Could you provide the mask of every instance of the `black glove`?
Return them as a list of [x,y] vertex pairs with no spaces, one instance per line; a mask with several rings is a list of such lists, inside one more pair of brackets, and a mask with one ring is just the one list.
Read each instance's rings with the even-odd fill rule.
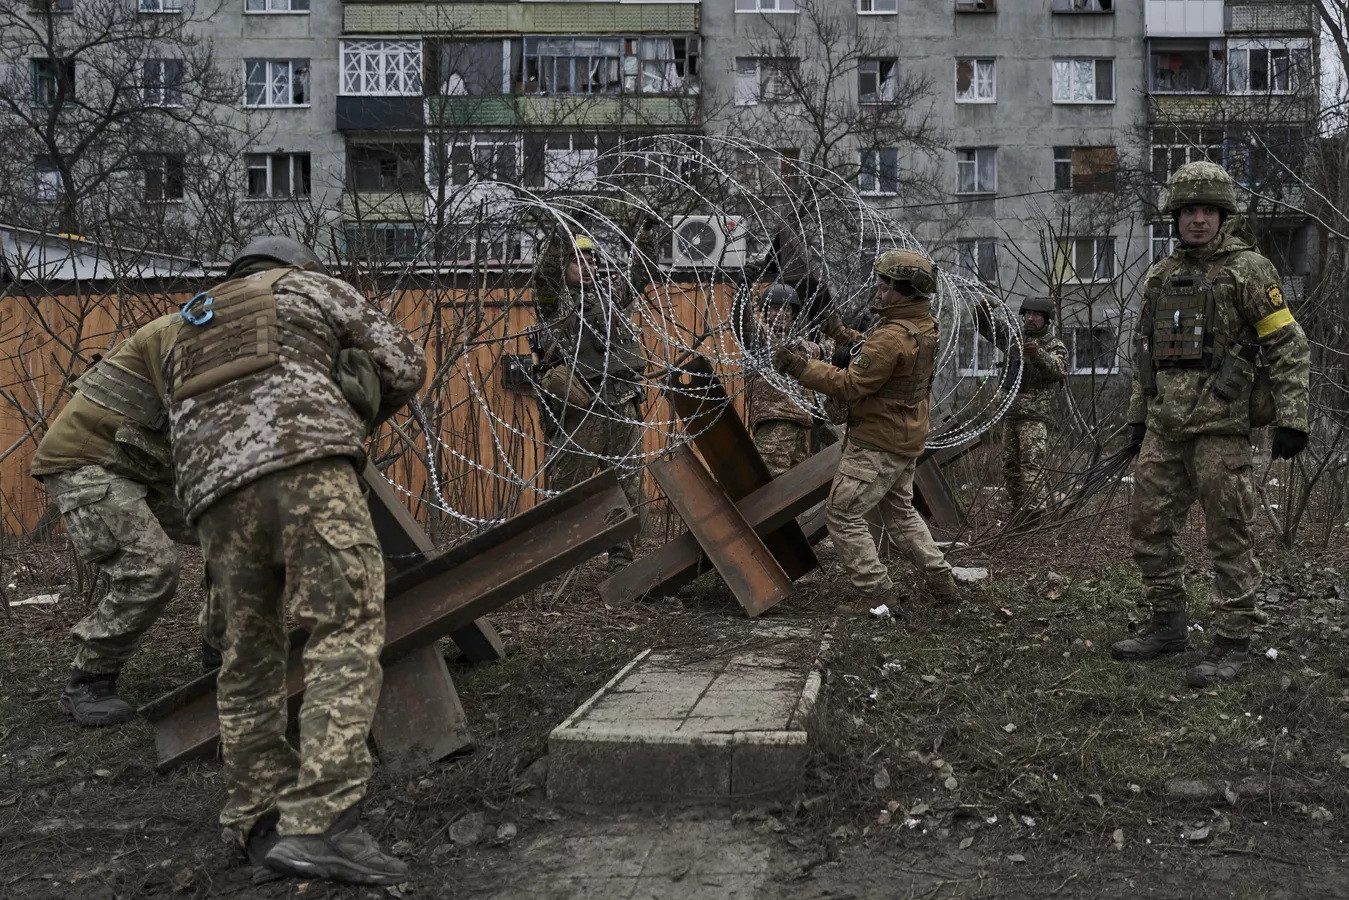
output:
[[1271,454],[1273,459],[1291,459],[1307,448],[1308,437],[1306,433],[1296,429],[1279,426],[1274,430]]
[[1147,428],[1146,422],[1141,422],[1137,423],[1129,423],[1130,433],[1130,439],[1128,444],[1125,449],[1129,451],[1129,456],[1135,456],[1140,452]]
[[847,369],[851,364],[852,358],[861,342],[854,342],[856,343],[837,346],[831,358],[831,364],[837,368]]

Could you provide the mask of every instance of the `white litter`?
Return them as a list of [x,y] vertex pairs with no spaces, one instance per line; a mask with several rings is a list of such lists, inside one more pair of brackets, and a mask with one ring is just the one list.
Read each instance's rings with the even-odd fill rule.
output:
[[962,583],[972,583],[990,578],[990,570],[985,567],[952,567],[952,573],[956,581]]
[[1272,660],[1276,660],[1278,657],[1278,652],[1276,648],[1271,647],[1265,653],[1266,658]]
[[10,606],[39,605],[52,605],[57,603],[60,598],[60,594],[42,594],[23,600],[12,602]]
[[888,604],[882,604],[878,606],[870,609],[870,613],[874,618],[881,619],[892,619],[892,614]]

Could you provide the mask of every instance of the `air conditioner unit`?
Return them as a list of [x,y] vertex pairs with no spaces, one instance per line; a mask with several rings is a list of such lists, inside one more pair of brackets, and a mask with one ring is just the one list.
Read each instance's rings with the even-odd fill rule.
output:
[[716,216],[686,216],[677,218],[672,222],[673,238],[672,260],[675,267],[694,268],[717,267],[729,268],[742,267],[746,261],[747,233],[739,218]]

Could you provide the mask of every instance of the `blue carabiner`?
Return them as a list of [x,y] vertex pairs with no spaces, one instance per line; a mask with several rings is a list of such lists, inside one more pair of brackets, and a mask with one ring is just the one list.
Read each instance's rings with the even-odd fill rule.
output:
[[[193,297],[181,307],[180,314],[184,321],[191,325],[199,327],[204,326],[214,318],[214,312],[212,308],[214,298],[207,292],[201,292]],[[194,310],[194,306],[198,304],[200,300],[200,310]]]

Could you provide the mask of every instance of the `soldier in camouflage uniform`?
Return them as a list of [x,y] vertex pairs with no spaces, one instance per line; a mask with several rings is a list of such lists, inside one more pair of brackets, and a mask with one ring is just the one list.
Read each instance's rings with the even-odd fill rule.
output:
[[[1238,217],[1233,179],[1218,165],[1205,161],[1183,165],[1171,177],[1165,204],[1181,238],[1174,252],[1148,270],[1135,337],[1134,379],[1128,414],[1136,452],[1134,497],[1129,522],[1132,545],[1143,578],[1143,601],[1151,609],[1151,622],[1133,637],[1113,644],[1112,655],[1121,660],[1144,660],[1184,650],[1188,641],[1184,559],[1176,539],[1196,499],[1203,509],[1207,542],[1214,566],[1214,638],[1206,658],[1184,675],[1189,686],[1201,687],[1233,680],[1251,669],[1250,638],[1254,624],[1265,621],[1254,600],[1262,575],[1252,548],[1252,525],[1256,504],[1251,478],[1252,428],[1274,422],[1273,457],[1292,458],[1307,444],[1310,356],[1307,338],[1287,307],[1276,270],[1255,248],[1243,221]],[[1261,409],[1260,394],[1272,395],[1272,409]]]
[[880,255],[875,266],[878,280],[873,308],[882,321],[866,335],[845,327],[836,317],[830,320],[829,335],[840,347],[864,341],[845,370],[809,357],[796,347],[778,347],[773,354],[774,367],[806,386],[849,404],[848,429],[844,452],[827,502],[827,525],[841,563],[870,606],[899,603],[901,594],[881,560],[865,517],[877,506],[891,539],[919,570],[930,593],[941,601],[954,601],[960,596],[950,567],[912,503],[914,473],[930,427],[930,392],[939,336],[930,301],[937,288],[935,267],[925,255],[894,249]]
[[[1013,515],[1025,521],[1037,522],[1044,513],[1048,478],[1045,468],[1050,441],[1050,427],[1054,419],[1053,402],[1067,374],[1067,348],[1051,328],[1055,307],[1053,301],[1046,298],[1026,298],[1020,308],[1023,323],[1022,372],[1017,395],[1004,419],[1003,473]],[[984,337],[1006,350],[1007,333],[994,329],[991,319],[984,315],[976,315],[976,326]]]
[[[746,387],[747,418],[755,445],[773,477],[777,476],[806,460],[811,454],[812,416],[766,378],[760,376],[749,378]],[[790,286],[779,282],[770,286],[765,292],[763,301],[766,324],[773,336],[775,345],[782,345],[790,340],[795,318],[802,305],[797,291]],[[812,342],[799,341],[794,344],[812,358],[826,359],[825,348]]]
[[[212,586],[212,601],[225,624],[218,702],[227,801],[220,822],[238,835],[250,859],[283,873],[384,886],[408,880],[407,865],[383,853],[359,824],[358,809],[372,767],[366,741],[382,683],[379,655],[384,637],[384,561],[358,477],[368,432],[412,398],[425,379],[425,355],[409,336],[350,286],[326,275],[312,251],[288,239],[271,237],[250,243],[231,264],[224,284],[184,306],[184,322],[170,359],[170,423],[179,496],[188,520],[196,524]],[[305,685],[298,754],[286,740],[286,615],[309,634],[303,650]]]
[[110,587],[93,612],[74,626],[71,635],[77,647],[70,677],[61,697],[60,706],[82,726],[104,726],[129,721],[135,709],[115,693],[117,676],[145,633],[175,594],[180,564],[174,541],[196,543],[173,497],[173,475],[168,444],[163,365],[181,322],[176,311],[142,327],[76,381],[74,394],[52,424],[36,450],[30,472],[41,481],[64,518],[66,529],[81,559],[106,575]]
[[[536,311],[541,327],[536,330],[537,376],[547,448],[544,470],[549,491],[564,491],[612,466],[612,461],[619,460],[619,482],[628,501],[640,518],[644,512],[641,465],[643,381],[647,358],[631,318],[631,307],[637,296],[637,286],[646,284],[649,261],[655,257],[655,230],[648,225],[639,230],[634,257],[626,277],[599,278],[594,243],[588,236],[566,237],[554,241],[541,256],[534,275]],[[613,572],[634,561],[634,540],[627,539],[611,547],[608,554],[608,568]]]

